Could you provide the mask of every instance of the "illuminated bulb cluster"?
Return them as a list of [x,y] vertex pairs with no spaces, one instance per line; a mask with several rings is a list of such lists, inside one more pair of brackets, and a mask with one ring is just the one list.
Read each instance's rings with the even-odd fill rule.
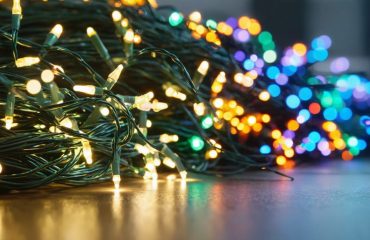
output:
[[220,46],[221,45],[221,41],[218,36],[217,33],[217,22],[211,19],[207,20],[205,25],[202,24],[202,17],[200,13],[196,11],[189,14],[187,24],[188,28],[192,31],[192,36],[196,39],[204,38],[208,42],[213,43]]
[[170,84],[172,83],[168,83],[163,85],[163,89],[165,90],[165,95],[168,97],[175,98],[181,100],[181,101],[185,101],[187,98],[186,94],[182,93],[178,87],[174,85]]
[[159,140],[161,141],[159,142],[166,143],[177,142],[179,139],[178,135],[177,135],[161,134]]

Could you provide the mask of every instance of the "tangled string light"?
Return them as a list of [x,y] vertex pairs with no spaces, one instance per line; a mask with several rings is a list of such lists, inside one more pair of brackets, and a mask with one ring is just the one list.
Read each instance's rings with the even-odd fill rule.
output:
[[[194,11],[187,19],[173,7],[158,7],[155,1],[89,1],[85,2],[67,1],[22,1],[24,13],[19,1],[13,1],[11,25],[9,18],[9,11],[3,8],[0,12],[0,18],[3,25],[0,29],[0,57],[1,107],[4,113],[4,126],[0,131],[1,170],[0,189],[22,189],[36,187],[54,182],[72,185],[83,185],[112,179],[118,189],[122,175],[135,175],[150,179],[158,179],[157,170],[176,168],[184,180],[188,171],[216,175],[236,174],[251,168],[267,170],[286,176],[270,167],[276,164],[286,168],[293,167],[296,161],[316,153],[315,148],[325,156],[339,154],[347,161],[367,147],[365,140],[342,133],[339,119],[350,122],[354,115],[350,107],[350,97],[339,96],[344,102],[339,106],[336,100],[322,100],[337,95],[344,83],[338,80],[359,75],[341,75],[335,83],[309,74],[308,65],[327,59],[328,37],[318,37],[310,50],[301,42],[286,50],[280,59],[270,33],[262,30],[257,20],[246,17],[218,23],[212,20],[203,21],[200,13]],[[369,129],[368,117],[364,116],[359,120],[364,128]],[[342,74],[344,70],[340,61],[333,67]],[[366,84],[366,80],[361,78],[361,84]],[[338,111],[333,118],[334,110]]]

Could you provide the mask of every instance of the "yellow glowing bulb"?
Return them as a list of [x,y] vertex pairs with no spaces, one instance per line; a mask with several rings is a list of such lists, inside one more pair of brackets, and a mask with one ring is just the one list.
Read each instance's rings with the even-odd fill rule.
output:
[[127,18],[125,18],[121,21],[121,25],[123,28],[127,28],[129,26],[129,22]]
[[221,98],[217,98],[213,100],[213,103],[214,107],[219,108],[221,108],[224,104],[224,100]]
[[256,124],[257,120],[255,116],[249,116],[247,121],[249,126],[251,126],[255,124]]
[[241,84],[243,82],[244,76],[242,73],[238,73],[234,75],[234,81],[237,83]]
[[204,103],[194,103],[193,107],[194,111],[197,114],[195,115],[202,116],[205,114],[206,108]]
[[91,27],[88,27],[87,29],[87,33],[88,37],[91,37],[97,34],[95,30]]
[[175,162],[171,159],[167,157],[166,156],[163,160],[163,164],[170,168],[175,168],[176,166]]
[[13,122],[13,116],[5,116],[5,128],[9,130],[11,129]]
[[69,118],[64,118],[60,123],[61,126],[71,129],[73,128],[73,123],[71,119]]
[[126,33],[125,32],[124,41],[127,43],[133,43],[134,41],[134,39],[135,35],[133,30],[132,29],[128,29]]
[[206,156],[207,159],[216,159],[218,156],[218,152],[214,149],[210,149],[212,150],[207,151]]
[[41,84],[38,80],[32,79],[27,82],[26,87],[27,92],[33,95],[34,95],[38,94],[41,90],[42,88]]
[[148,128],[152,127],[152,122],[149,120],[147,120],[146,125],[147,129]]
[[271,118],[269,114],[263,114],[261,120],[262,118],[262,122],[267,123],[269,123],[271,120]]
[[164,143],[177,142],[179,139],[178,135],[171,135],[165,134],[161,134],[159,139],[160,141],[160,142]]
[[134,43],[136,44],[140,44],[142,41],[141,36],[137,34],[135,34],[134,39]]
[[42,70],[41,77],[42,81],[46,83],[49,83],[53,81],[54,79],[54,75],[53,71],[52,71],[48,69],[47,69],[43,71]]
[[73,88],[73,90],[77,92],[81,92],[89,95],[95,95],[96,91],[96,87],[92,85],[75,85]]
[[12,14],[15,15],[20,15],[22,14],[22,10],[20,2],[20,0],[13,0]]
[[239,116],[243,115],[244,113],[244,108],[240,106],[237,106],[235,109],[236,114]]
[[121,21],[122,17],[122,14],[118,11],[116,10],[112,12],[112,18],[114,22],[118,22]]
[[284,155],[289,158],[292,158],[294,155],[294,150],[290,148],[284,151]]
[[92,159],[92,151],[91,146],[88,140],[84,139],[82,139],[81,142],[82,142],[83,150],[83,154],[85,158],[87,164],[92,164],[93,160]]
[[197,70],[201,75],[205,76],[207,74],[209,67],[209,62],[207,61],[202,61]]
[[15,63],[17,68],[25,67],[30,66],[31,66],[40,62],[40,58],[38,57],[24,57],[22,58],[18,58]]
[[105,107],[100,107],[99,110],[101,114],[101,115],[105,117],[109,115],[110,111],[109,112],[109,108]]
[[197,11],[192,12],[189,16],[189,19],[194,22],[196,23],[200,23],[202,19],[201,13]]
[[58,38],[60,38],[61,35],[63,31],[63,26],[61,24],[57,24],[52,28],[53,29],[49,32],[54,35]]
[[270,98],[270,94],[266,91],[262,91],[261,93],[260,91],[259,98],[261,101],[268,101]]
[[113,175],[113,178],[112,178],[114,185],[114,186],[117,191],[120,187],[121,178],[120,175]]
[[281,137],[281,132],[278,130],[276,129],[272,131],[271,134],[271,135],[273,139],[277,139]]
[[168,108],[168,104],[166,103],[156,101],[158,100],[153,100],[152,107],[152,108],[154,112],[158,112]]
[[283,156],[278,156],[276,159],[276,161],[277,165],[282,166],[286,164],[286,158]]
[[225,72],[221,71],[223,72],[220,72],[217,76],[215,80],[216,81],[220,83],[226,83],[226,76]]

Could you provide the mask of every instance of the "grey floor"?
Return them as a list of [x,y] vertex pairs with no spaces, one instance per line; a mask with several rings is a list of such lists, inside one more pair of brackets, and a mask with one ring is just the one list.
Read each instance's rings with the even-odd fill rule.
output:
[[268,173],[254,173],[231,179],[216,179],[212,178],[190,179],[186,184],[176,181],[159,180],[157,184],[137,179],[126,179],[120,193],[114,192],[110,183],[82,188],[49,188],[30,191],[20,194],[0,195],[0,240],[36,239],[40,240],[61,239],[76,240],[115,239],[279,239],[309,240],[324,239],[347,239],[366,240],[370,239],[370,161],[357,161],[351,162],[333,161],[311,167],[302,167],[287,173],[297,178],[294,182]]

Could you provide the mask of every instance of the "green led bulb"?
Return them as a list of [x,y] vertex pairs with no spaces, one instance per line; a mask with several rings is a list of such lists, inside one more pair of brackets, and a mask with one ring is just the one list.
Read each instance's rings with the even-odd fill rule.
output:
[[189,139],[191,147],[194,151],[198,151],[202,150],[205,144],[202,138],[198,136],[193,136]]
[[213,120],[211,115],[208,115],[204,117],[201,121],[201,125],[203,129],[208,129],[212,127],[213,125]]
[[182,14],[178,12],[173,12],[169,17],[169,22],[171,26],[175,27],[181,24],[182,23],[184,18]]

